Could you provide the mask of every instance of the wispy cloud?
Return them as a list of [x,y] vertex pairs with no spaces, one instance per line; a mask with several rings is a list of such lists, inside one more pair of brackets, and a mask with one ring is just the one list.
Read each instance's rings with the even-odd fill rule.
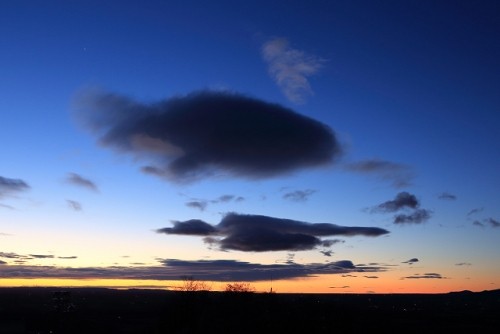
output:
[[438,195],[439,200],[440,199],[447,200],[456,200],[457,198],[457,196],[447,192],[444,192]]
[[288,174],[298,170],[331,164],[341,153],[341,147],[334,133],[328,126],[285,107],[235,93],[217,91],[203,91],[175,97],[153,104],[141,104],[126,97],[108,93],[89,93],[81,98],[77,106],[80,117],[89,130],[97,136],[100,144],[134,156],[139,160],[147,160],[147,165],[142,167],[143,172],[178,182],[194,181],[208,177],[223,177],[232,176],[256,179]]
[[233,250],[257,252],[288,250],[292,251],[309,250],[318,247],[330,247],[336,240],[321,239],[322,237],[339,235],[346,236],[369,236],[373,237],[390,233],[386,229],[375,227],[350,227],[324,223],[315,224],[287,219],[256,215],[248,215],[233,213],[228,213],[217,226],[211,225],[201,220],[173,221],[173,227],[159,228],[157,233],[205,236],[204,241],[210,245],[216,245],[223,250]]
[[496,228],[500,227],[500,223],[499,221],[492,218],[489,218],[485,219],[486,222],[490,224],[491,227]]
[[488,225],[493,228],[497,228],[500,227],[500,221],[497,220],[490,217],[490,218],[483,219],[482,221],[476,220],[473,223],[473,225],[481,227],[486,227],[486,225]]
[[14,194],[17,193],[30,189],[30,186],[24,181],[20,179],[16,179],[8,178],[0,176],[0,199]]
[[483,211],[485,209],[482,207],[480,208],[475,208],[469,211],[467,214],[468,217],[472,215],[474,215]]
[[413,169],[407,165],[379,159],[370,159],[346,164],[342,167],[348,171],[371,176],[390,183],[394,188],[403,188],[411,185],[415,175]]
[[204,211],[206,208],[208,204],[206,201],[190,201],[185,203],[185,205],[188,207],[200,210],[200,211]]
[[211,200],[205,199],[198,199],[189,201],[185,203],[186,206],[192,208],[197,209],[201,211],[205,211],[205,210],[209,204],[229,203],[230,202],[241,202],[245,200],[245,198],[241,196],[232,195],[226,194],[227,195],[222,195],[216,198]]
[[263,59],[267,62],[269,74],[273,78],[284,94],[291,102],[300,104],[305,102],[306,98],[314,94],[308,79],[308,78],[318,72],[323,66],[325,60],[321,58],[290,47],[288,40],[284,38],[273,38],[262,45],[262,53]]
[[75,211],[80,211],[82,210],[82,206],[79,202],[72,200],[66,200],[67,204],[69,208]]
[[66,178],[65,181],[70,184],[88,189],[94,191],[98,192],[98,188],[96,184],[92,181],[91,180],[80,175],[76,173],[69,173]]
[[432,212],[432,211],[425,209],[420,209],[416,210],[410,214],[399,214],[394,217],[394,224],[420,224],[425,222],[431,218]]
[[310,196],[316,192],[316,190],[310,189],[307,189],[303,190],[298,190],[290,192],[285,193],[283,196],[284,199],[289,200],[295,202],[304,202],[308,200]]
[[459,266],[471,266],[472,264],[468,262],[459,262],[461,263],[457,263],[454,265]]

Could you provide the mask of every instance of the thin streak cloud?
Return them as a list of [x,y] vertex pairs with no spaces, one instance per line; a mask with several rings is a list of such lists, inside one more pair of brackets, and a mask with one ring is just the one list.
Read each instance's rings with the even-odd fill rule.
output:
[[69,173],[66,178],[65,181],[68,183],[76,186],[85,188],[93,191],[98,192],[98,188],[96,184],[92,181],[91,180],[80,175],[76,173]]

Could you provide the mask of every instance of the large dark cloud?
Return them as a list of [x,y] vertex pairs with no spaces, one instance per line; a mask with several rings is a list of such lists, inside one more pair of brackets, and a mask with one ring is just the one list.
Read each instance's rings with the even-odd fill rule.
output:
[[372,209],[373,212],[385,212],[383,213],[391,212],[395,212],[407,208],[414,209],[418,208],[420,204],[418,200],[414,195],[407,192],[401,192],[397,194],[395,199],[380,204]]
[[389,233],[386,229],[374,227],[349,227],[326,223],[310,223],[281,218],[277,218],[259,215],[248,215],[233,213],[228,213],[218,225],[214,226],[200,220],[190,220],[183,222],[175,221],[173,228],[163,228],[156,231],[159,233],[206,236],[205,242],[219,246],[223,250],[255,251],[254,252],[289,250],[293,251],[314,249],[319,246],[330,247],[336,241],[320,238],[328,236],[379,236]]
[[20,179],[13,179],[0,176],[0,199],[8,195],[10,195],[14,193],[21,192],[30,189],[30,186],[24,181]]
[[390,182],[393,187],[398,188],[410,186],[414,177],[414,173],[411,167],[407,165],[379,159],[369,159],[343,165],[345,170],[352,172],[363,174],[375,177],[384,181]]
[[135,279],[144,280],[178,280],[186,276],[191,276],[199,280],[227,282],[242,281],[260,281],[312,277],[321,274],[342,274],[360,272],[366,273],[375,272],[382,272],[388,270],[383,266],[357,265],[350,261],[346,260],[324,263],[299,264],[295,263],[277,264],[260,264],[231,260],[209,260],[187,261],[172,259],[159,259],[161,266],[124,266],[102,267],[67,267],[45,266],[13,265],[5,265],[0,272],[0,278],[76,278],[80,279],[103,278]]
[[201,91],[155,103],[143,104],[126,97],[109,93],[90,93],[80,99],[78,105],[79,115],[85,123],[99,138],[100,144],[151,162],[142,168],[144,172],[177,181],[189,181],[212,175],[227,175],[251,178],[264,178],[291,172],[304,168],[321,166],[332,162],[341,152],[340,146],[333,132],[328,126],[285,107],[235,93],[206,91]]

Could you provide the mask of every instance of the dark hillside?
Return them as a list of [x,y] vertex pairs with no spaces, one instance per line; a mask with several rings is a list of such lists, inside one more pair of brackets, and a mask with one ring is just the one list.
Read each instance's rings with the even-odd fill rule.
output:
[[322,333],[329,332],[358,333],[366,330],[382,332],[403,331],[407,333],[442,332],[478,330],[482,333],[496,333],[500,325],[500,290],[473,293],[468,291],[445,294],[279,294],[200,292],[176,292],[156,290],[121,290],[85,288],[81,289],[25,288],[2,288],[0,292],[0,333],[192,333],[213,332],[224,333],[256,331],[282,333]]

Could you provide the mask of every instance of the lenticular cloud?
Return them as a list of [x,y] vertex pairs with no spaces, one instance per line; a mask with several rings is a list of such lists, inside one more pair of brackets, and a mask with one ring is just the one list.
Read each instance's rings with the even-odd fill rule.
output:
[[143,104],[124,96],[108,93],[88,93],[81,97],[77,103],[78,115],[84,123],[98,138],[101,145],[126,153],[147,162],[142,168],[143,172],[163,177],[175,181],[192,181],[208,176],[220,175],[241,177],[253,179],[270,177],[285,174],[302,169],[330,164],[342,151],[333,130],[326,125],[282,106],[234,93],[224,92],[201,91],[182,96],[174,97],[157,103]]

